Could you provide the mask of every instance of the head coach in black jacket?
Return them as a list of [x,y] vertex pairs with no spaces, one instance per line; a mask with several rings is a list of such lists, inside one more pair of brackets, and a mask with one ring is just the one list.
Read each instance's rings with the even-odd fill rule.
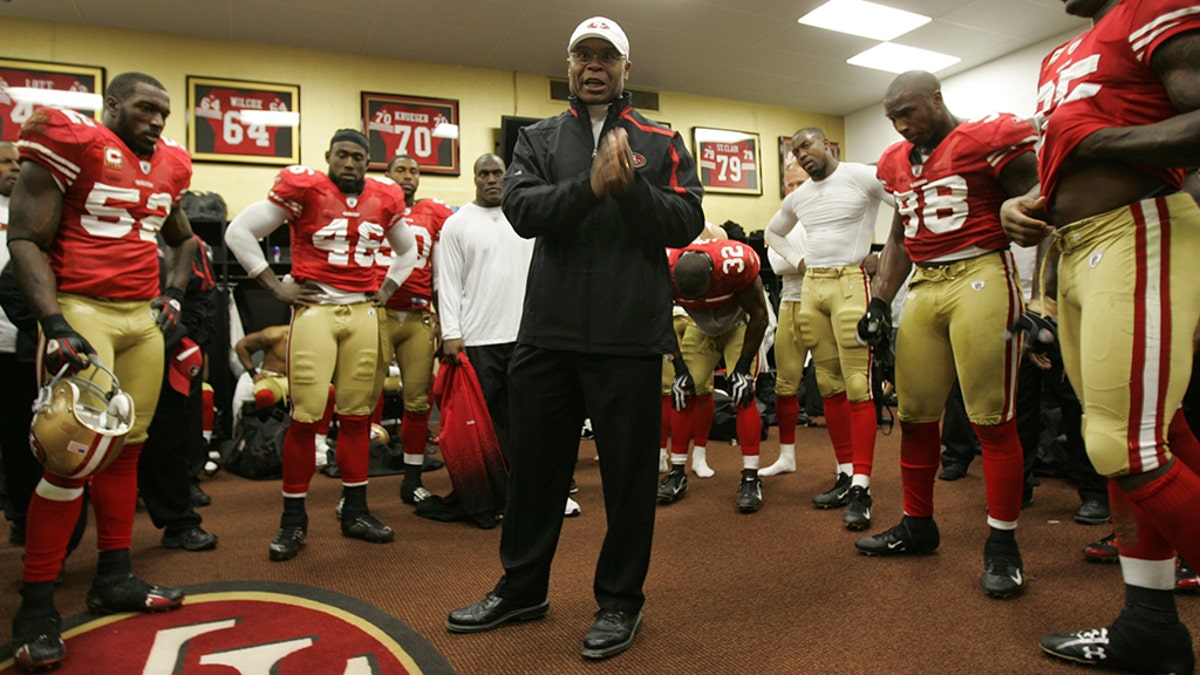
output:
[[680,136],[635,112],[623,85],[630,72],[629,43],[623,30],[609,18],[595,17],[582,22],[568,41],[568,75],[572,94],[570,110],[521,130],[504,182],[502,209],[519,236],[536,239],[519,334],[509,371],[511,402],[511,467],[500,551],[505,575],[483,600],[451,612],[446,625],[453,632],[482,632],[512,621],[538,618],[547,613],[549,576],[579,444],[579,431],[585,415],[592,419],[600,462],[608,529],[595,574],[594,591],[600,610],[582,645],[585,658],[606,658],[629,648],[641,620],[642,587],[649,565],[654,518],[660,408],[661,355],[676,350],[671,324],[672,284],[664,248],[686,246],[703,229],[702,191],[693,159]]

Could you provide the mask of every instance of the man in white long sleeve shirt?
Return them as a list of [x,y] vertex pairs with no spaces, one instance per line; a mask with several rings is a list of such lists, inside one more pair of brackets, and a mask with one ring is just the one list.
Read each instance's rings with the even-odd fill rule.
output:
[[[366,500],[369,453],[370,415],[382,389],[384,369],[379,360],[382,307],[413,270],[418,255],[413,233],[402,221],[406,208],[405,194],[391,179],[367,179],[368,141],[359,131],[346,129],[335,132],[326,155],[329,171],[323,174],[303,166],[289,166],[279,173],[267,199],[251,204],[227,227],[226,243],[250,276],[293,310],[288,348],[288,377],[293,410],[282,453],[284,506],[279,532],[268,548],[271,561],[287,560],[297,555],[309,525],[304,502],[315,467],[315,434],[326,407],[330,383],[335,386],[335,408],[339,418],[337,460],[343,483],[342,535],[382,544],[395,538],[393,530],[370,514]],[[291,227],[292,273],[282,281],[275,277],[257,241],[288,221]],[[381,289],[376,267],[385,238],[396,254]]]
[[[870,382],[871,350],[856,343],[855,326],[869,302],[868,276],[861,264],[869,253],[876,217],[881,203],[893,204],[871,168],[861,164],[839,162],[822,130],[812,127],[799,130],[792,138],[792,153],[811,179],[787,196],[766,229],[766,242],[796,269],[806,265],[799,322],[803,342],[811,351],[816,367],[818,386],[824,399],[825,417],[837,459],[837,480],[832,489],[813,498],[817,508],[847,507],[842,518],[850,530],[869,528],[872,501],[869,489],[877,423]],[[800,250],[786,238],[798,223],[805,229],[807,252]]]
[[527,276],[534,242],[517,236],[500,207],[505,166],[503,160],[494,154],[484,154],[474,164],[476,198],[445,221],[439,244],[434,253],[434,272],[441,320],[444,358],[457,362],[458,354],[465,351],[475,369],[504,455],[508,456],[508,397],[507,372],[520,325]]

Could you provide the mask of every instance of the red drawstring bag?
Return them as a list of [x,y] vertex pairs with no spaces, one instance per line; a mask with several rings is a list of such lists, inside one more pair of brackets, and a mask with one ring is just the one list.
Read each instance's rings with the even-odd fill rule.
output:
[[477,376],[465,353],[459,352],[459,363],[443,362],[433,385],[432,395],[440,410],[440,433],[438,438],[442,456],[453,485],[454,492],[445,498],[445,502],[459,508],[462,513],[482,527],[494,527],[496,514],[504,510],[507,481],[507,468]]

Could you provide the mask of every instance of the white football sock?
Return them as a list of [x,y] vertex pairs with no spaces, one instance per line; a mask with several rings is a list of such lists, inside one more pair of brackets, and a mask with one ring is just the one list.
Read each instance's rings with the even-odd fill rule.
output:
[[710,478],[716,474],[709,466],[706,460],[706,446],[694,446],[692,453],[692,470],[699,478]]
[[796,470],[795,451],[795,444],[781,444],[779,458],[770,466],[758,471],[759,476],[771,476],[779,474],[793,472]]

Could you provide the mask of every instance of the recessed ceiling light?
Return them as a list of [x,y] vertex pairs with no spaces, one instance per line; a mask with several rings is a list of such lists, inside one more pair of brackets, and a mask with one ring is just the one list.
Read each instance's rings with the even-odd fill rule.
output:
[[884,41],[893,39],[931,21],[929,17],[860,0],[830,0],[799,19],[799,23],[835,31]]
[[885,42],[848,59],[846,63],[894,73],[902,73],[912,70],[922,70],[933,73],[960,62],[960,58],[932,51]]

